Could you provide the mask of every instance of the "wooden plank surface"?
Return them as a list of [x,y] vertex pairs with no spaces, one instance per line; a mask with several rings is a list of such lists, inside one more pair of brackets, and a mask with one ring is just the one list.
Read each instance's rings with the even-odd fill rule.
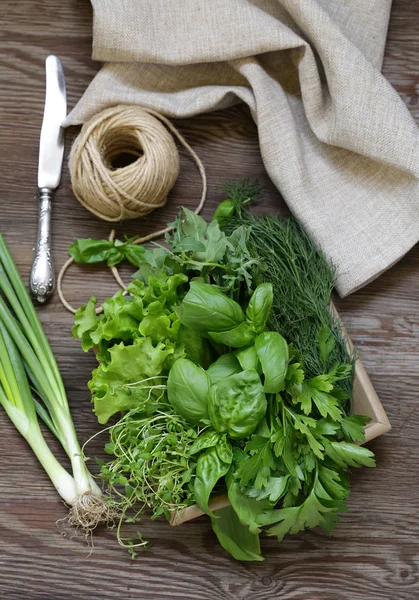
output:
[[[333,533],[316,530],[287,538],[280,546],[272,538],[263,540],[264,563],[240,564],[229,558],[219,546],[205,517],[173,530],[166,522],[143,522],[141,531],[153,543],[149,551],[133,562],[117,544],[114,530],[97,531],[94,550],[90,555],[83,538],[63,535],[54,523],[67,512],[28,448],[4,415],[0,412],[0,597],[4,600],[98,600],[117,597],[133,599],[290,600],[417,600],[419,596],[419,490],[418,399],[419,377],[419,248],[415,248],[396,266],[368,287],[336,303],[394,427],[390,433],[369,445],[377,454],[378,469],[357,471],[352,478],[350,510]],[[89,0],[2,0],[0,22],[0,175],[1,230],[4,234],[25,277],[29,274],[36,224],[36,205],[33,201],[36,183],[38,137],[44,102],[44,58],[49,52],[62,56],[68,84],[69,105],[73,106],[99,66],[91,61],[91,10]],[[245,107],[180,122],[179,126],[206,164],[209,182],[209,201],[203,216],[208,216],[222,197],[220,182],[245,176],[258,178],[266,187],[265,206],[272,211],[285,211],[278,195],[264,172],[258,149],[256,129]],[[100,430],[91,409],[86,383],[94,364],[94,358],[84,355],[70,335],[72,319],[55,297],[48,307],[39,311],[61,368],[81,441]],[[419,122],[419,3],[411,0],[394,0],[383,72],[400,93]],[[67,168],[54,207],[54,257],[57,265],[63,264],[68,246],[76,236],[107,236],[109,227],[88,215],[72,196]],[[182,155],[182,171],[169,205],[146,221],[128,225],[124,233],[147,232],[173,217],[180,202],[193,208],[199,196],[200,177],[187,155]],[[116,289],[108,273],[97,269],[85,271],[74,269],[66,282],[67,297],[76,304],[85,301],[91,291],[104,298]],[[101,456],[106,433],[87,446],[89,455]]]

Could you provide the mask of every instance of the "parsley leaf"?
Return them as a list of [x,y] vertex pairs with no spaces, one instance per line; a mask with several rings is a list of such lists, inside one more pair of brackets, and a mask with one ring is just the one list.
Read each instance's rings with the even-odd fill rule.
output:
[[271,473],[271,470],[275,469],[276,464],[272,452],[272,448],[270,439],[259,435],[252,435],[246,446],[246,451],[248,451],[253,455],[245,458],[240,462],[237,471],[237,477],[241,479],[242,484],[246,485],[252,482],[255,488],[260,489],[264,487]]
[[323,418],[330,416],[335,421],[342,421],[342,412],[338,405],[337,399],[329,393],[333,390],[333,383],[329,374],[323,374],[303,382],[301,394],[296,398],[296,402],[299,402],[304,413],[307,415],[312,412],[312,403],[314,403]]
[[374,454],[366,448],[351,443],[341,442],[332,442],[327,445],[325,450],[327,454],[335,464],[342,468],[366,466],[371,467],[375,467]]
[[342,432],[345,440],[353,442],[365,442],[365,433],[364,429],[365,425],[372,420],[368,417],[360,415],[352,415],[345,418],[341,423]]

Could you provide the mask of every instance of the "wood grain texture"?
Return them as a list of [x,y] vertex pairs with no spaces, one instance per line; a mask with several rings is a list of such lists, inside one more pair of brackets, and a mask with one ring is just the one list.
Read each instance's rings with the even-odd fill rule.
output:
[[[317,530],[287,538],[279,547],[276,540],[263,540],[264,563],[240,564],[227,557],[218,544],[205,517],[175,529],[166,523],[143,520],[142,530],[153,546],[135,562],[117,545],[114,530],[98,530],[91,555],[83,539],[56,527],[55,522],[67,513],[29,449],[2,412],[0,418],[0,597],[5,600],[99,600],[117,597],[146,600],[174,599],[231,600],[417,600],[419,596],[419,481],[418,477],[419,381],[419,248],[415,248],[397,265],[378,280],[343,301],[335,302],[393,425],[392,432],[370,444],[377,455],[378,468],[354,473],[349,512],[332,534]],[[36,225],[35,193],[38,143],[44,98],[44,57],[51,52],[62,57],[67,77],[69,105],[73,106],[99,67],[91,61],[91,10],[89,0],[2,0],[0,22],[0,176],[1,228],[25,277],[29,275]],[[255,127],[246,108],[240,107],[177,123],[205,163],[209,182],[209,200],[203,216],[208,216],[223,196],[219,182],[247,176],[259,179],[266,189],[264,210],[285,213],[285,207],[263,170]],[[62,370],[80,440],[86,440],[99,429],[91,409],[86,383],[94,364],[93,357],[84,355],[70,335],[72,319],[55,298],[39,312]],[[394,0],[383,72],[400,93],[415,118],[419,119],[419,3],[411,0]],[[107,236],[109,227],[88,215],[73,198],[67,168],[54,205],[54,257],[57,265],[63,264],[68,246],[76,236]],[[199,197],[200,176],[187,156],[183,154],[181,174],[167,207],[153,214],[145,222],[129,223],[123,233],[144,233],[172,218],[179,203],[193,208]],[[86,300],[93,289],[103,298],[116,290],[110,275],[101,269],[73,270],[66,281],[67,298],[76,304]],[[101,456],[106,433],[87,446],[90,456]],[[68,133],[68,146],[76,130]]]

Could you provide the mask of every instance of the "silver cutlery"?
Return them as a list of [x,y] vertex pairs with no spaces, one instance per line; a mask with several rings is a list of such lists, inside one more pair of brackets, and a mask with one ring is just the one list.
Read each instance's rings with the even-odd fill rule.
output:
[[46,89],[44,113],[40,137],[38,172],[38,192],[39,210],[38,233],[29,285],[31,295],[34,300],[42,304],[48,301],[52,294],[54,287],[54,271],[51,254],[51,212],[54,193],[60,182],[62,168],[64,148],[64,131],[62,126],[67,113],[66,92],[64,72],[61,62],[56,56],[50,55],[45,61],[46,75]]

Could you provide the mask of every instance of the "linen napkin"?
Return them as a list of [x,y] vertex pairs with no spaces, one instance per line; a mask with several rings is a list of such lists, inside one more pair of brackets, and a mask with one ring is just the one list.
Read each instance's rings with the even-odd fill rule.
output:
[[239,102],[247,102],[258,128],[261,153],[267,172],[293,212],[338,268],[337,290],[343,296],[363,286],[393,264],[419,240],[419,130],[401,99],[380,72],[391,5],[391,0],[183,0],[92,0],[94,11],[93,59],[106,62],[69,116],[68,125],[81,123],[103,108],[122,103],[151,107],[170,117],[186,117],[231,106]]

